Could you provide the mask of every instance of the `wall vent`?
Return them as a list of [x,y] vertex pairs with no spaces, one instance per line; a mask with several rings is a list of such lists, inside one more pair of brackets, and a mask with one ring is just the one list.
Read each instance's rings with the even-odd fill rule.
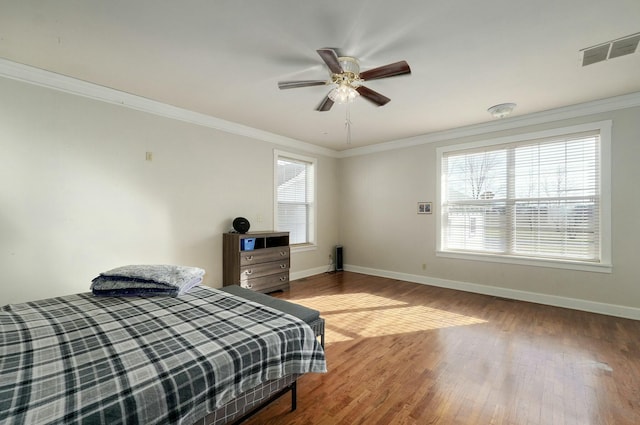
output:
[[625,37],[580,50],[582,57],[582,66],[586,66],[595,63],[622,56],[634,53],[636,52],[640,41],[640,33],[636,33]]

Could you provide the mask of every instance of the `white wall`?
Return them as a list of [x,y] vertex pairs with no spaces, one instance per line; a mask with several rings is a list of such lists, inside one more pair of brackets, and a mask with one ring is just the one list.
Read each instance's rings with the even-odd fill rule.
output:
[[[638,254],[640,199],[635,195],[640,177],[640,107],[631,108],[502,131],[421,144],[412,147],[338,159],[297,150],[301,153],[318,157],[318,250],[292,253],[292,279],[327,270],[328,254],[336,243],[344,244],[346,269],[414,281],[640,318],[640,265]],[[293,149],[258,140],[0,77],[0,269],[0,305],[84,291],[99,272],[119,265],[135,263],[169,263],[199,266],[207,270],[205,283],[216,288],[221,285],[221,238],[235,216],[246,216],[252,223],[252,230],[267,230],[273,227],[272,185],[273,149]],[[416,215],[417,201],[436,201],[435,150],[439,146],[609,119],[613,121],[612,229],[613,273],[606,274],[442,258],[435,255],[435,215]],[[146,151],[153,152],[153,161],[144,161]]]
[[[215,287],[221,286],[222,233],[229,230],[234,216],[246,216],[252,224],[251,230],[268,230],[273,228],[273,144],[16,81],[0,78],[0,271],[0,305],[72,293],[88,291],[91,280],[100,272],[121,265],[139,263],[166,263],[198,266],[206,269],[205,284]],[[328,254],[337,239],[337,214],[332,207],[337,204],[336,159],[315,155],[318,159],[318,197],[320,201],[319,246],[317,250],[292,254],[292,276],[310,269],[326,267]],[[144,161],[146,151],[153,152],[153,162]],[[256,222],[259,214],[264,221]]]
[[[345,158],[340,162],[341,184],[341,227],[340,240],[344,245],[347,269],[480,292],[640,318],[640,259],[638,249],[640,238],[638,183],[640,179],[640,107],[616,111],[493,133],[417,145],[412,147]],[[436,201],[436,148],[440,146],[578,124],[613,119],[612,162],[612,240],[613,272],[608,274],[453,259],[436,256],[436,228],[435,215],[416,215],[417,201]]]

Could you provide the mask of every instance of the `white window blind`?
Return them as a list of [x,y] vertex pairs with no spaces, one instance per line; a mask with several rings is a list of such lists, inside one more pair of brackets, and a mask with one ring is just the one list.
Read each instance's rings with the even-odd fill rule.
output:
[[286,156],[282,153],[276,153],[276,160],[276,224],[277,230],[290,232],[290,244],[305,244],[314,242],[315,191],[315,161],[311,159],[306,160],[299,157]]
[[598,130],[532,140],[447,151],[441,156],[441,251],[464,252],[597,263],[601,261],[601,188],[600,132]]

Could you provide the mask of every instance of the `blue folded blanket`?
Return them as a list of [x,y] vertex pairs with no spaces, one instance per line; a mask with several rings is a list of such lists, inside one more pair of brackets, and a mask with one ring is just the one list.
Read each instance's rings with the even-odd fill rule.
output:
[[92,280],[91,289],[94,295],[99,296],[180,296],[202,282],[205,270],[195,267],[168,265],[128,265],[104,272]]

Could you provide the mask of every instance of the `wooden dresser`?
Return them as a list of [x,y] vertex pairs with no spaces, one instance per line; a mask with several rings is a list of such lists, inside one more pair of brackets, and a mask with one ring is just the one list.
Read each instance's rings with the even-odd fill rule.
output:
[[289,289],[289,275],[290,259],[289,232],[250,232],[245,234],[233,233],[223,233],[223,286],[234,285],[239,285],[245,288],[264,293]]

